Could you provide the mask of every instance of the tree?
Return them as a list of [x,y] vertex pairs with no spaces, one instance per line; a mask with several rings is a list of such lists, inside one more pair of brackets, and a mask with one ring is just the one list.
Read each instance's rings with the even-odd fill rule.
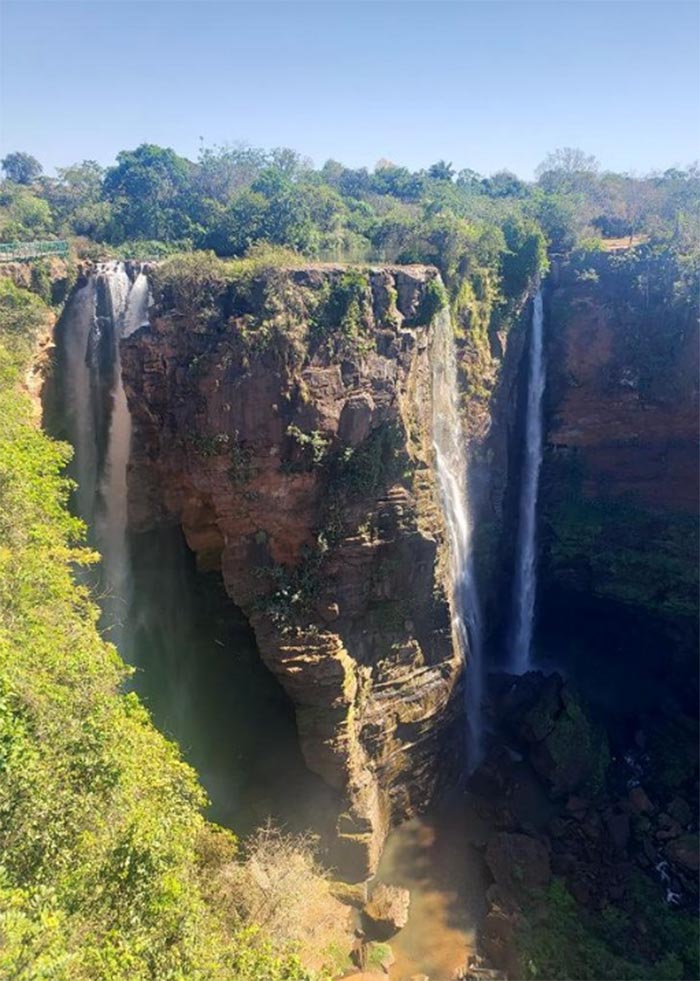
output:
[[58,180],[45,179],[41,182],[43,195],[51,207],[60,233],[85,235],[99,240],[103,238],[111,213],[109,204],[102,200],[102,186],[104,170],[96,161],[86,160],[68,167],[57,169]]
[[535,173],[539,179],[543,174],[555,171],[559,171],[567,174],[586,173],[596,173],[599,168],[599,164],[595,156],[587,154],[579,148],[563,147],[547,154],[544,161],[538,166]]
[[561,194],[545,194],[539,192],[540,196],[535,201],[537,218],[546,235],[552,249],[556,252],[568,252],[575,247],[587,224],[587,218],[584,200],[580,196]]
[[26,152],[15,152],[9,154],[2,159],[1,164],[6,179],[15,183],[25,185],[30,185],[39,178],[44,170],[38,160]]
[[216,199],[221,202],[228,202],[233,195],[245,187],[249,187],[266,165],[267,159],[264,151],[244,144],[237,144],[233,146],[224,146],[201,149],[196,179],[197,191],[204,196]]
[[41,238],[54,231],[52,214],[48,202],[24,186],[8,182],[0,190],[0,241],[27,240]]
[[424,181],[421,175],[411,173],[407,168],[394,165],[389,161],[381,160],[377,163],[372,180],[372,189],[375,193],[390,195],[404,201],[417,201],[420,197],[423,190]]
[[513,216],[504,221],[503,230],[506,247],[502,259],[503,287],[506,297],[517,298],[525,291],[530,281],[546,264],[546,242],[542,231],[537,223],[531,219]]
[[116,240],[139,239],[171,240],[186,237],[196,231],[190,218],[193,165],[170,149],[143,143],[137,150],[120,152],[117,156],[117,165],[107,171],[104,182],[104,194],[113,205],[115,216],[113,236]]
[[451,164],[441,159],[429,167],[428,172],[429,179],[442,181],[452,181],[455,172]]
[[507,170],[502,170],[485,179],[481,182],[483,190],[488,196],[497,198],[504,197],[525,198],[528,193],[528,187],[524,182],[518,179],[516,175]]
[[466,168],[459,171],[456,178],[456,183],[459,187],[471,190],[481,190],[480,186],[484,180],[482,175],[469,168]]
[[548,193],[581,193],[594,198],[599,166],[596,158],[579,149],[567,147],[550,153],[536,170],[539,185]]
[[269,156],[270,166],[279,171],[290,179],[297,179],[312,168],[311,161],[307,158],[302,157],[298,152],[286,147],[279,147],[271,150]]

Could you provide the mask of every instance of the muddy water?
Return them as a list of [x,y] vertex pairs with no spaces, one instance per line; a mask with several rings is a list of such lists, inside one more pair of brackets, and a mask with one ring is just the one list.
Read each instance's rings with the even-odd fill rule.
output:
[[470,953],[474,950],[477,927],[485,911],[485,894],[487,879],[482,855],[476,844],[484,837],[484,826],[464,801],[457,801],[448,808],[434,814],[412,820],[397,828],[389,838],[377,876],[378,880],[408,888],[411,893],[409,919],[405,928],[391,940],[391,948],[396,959],[388,974],[392,981],[406,981],[416,974],[425,974],[433,981],[449,981],[457,971],[465,967]]

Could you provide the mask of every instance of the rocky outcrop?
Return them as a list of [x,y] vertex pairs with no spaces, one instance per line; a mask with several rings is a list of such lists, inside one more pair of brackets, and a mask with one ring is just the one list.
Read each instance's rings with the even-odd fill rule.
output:
[[389,939],[405,926],[408,921],[410,898],[409,890],[401,887],[388,885],[381,883],[373,891],[370,900],[364,907],[361,915],[363,927],[367,935],[373,940],[384,941]]
[[[697,798],[697,763],[674,755],[673,766],[654,764],[655,747],[638,733],[637,745],[608,749],[604,729],[593,721],[584,702],[574,695],[560,676],[531,672],[522,676],[491,676],[489,705],[494,723],[494,742],[487,757],[470,782],[474,805],[492,831],[485,848],[485,861],[493,879],[487,891],[488,910],[479,930],[479,948],[486,960],[514,978],[523,977],[529,957],[544,957],[541,944],[564,942],[560,917],[571,917],[570,923],[599,923],[611,908],[621,911],[621,924],[629,924],[632,955],[655,961],[667,941],[655,935],[650,925],[677,915],[680,932],[694,922],[698,896],[698,854],[697,809],[687,802]],[[637,934],[652,937],[651,949],[633,947]],[[543,747],[555,771],[539,766]],[[696,964],[695,946],[691,943],[686,954]]]
[[432,470],[429,350],[434,322],[445,317],[436,270],[424,266],[358,271],[329,266],[271,270],[199,260],[165,264],[153,272],[154,301],[149,324],[121,342],[123,376],[133,423],[132,454],[129,475],[129,521],[137,532],[162,523],[180,523],[202,569],[220,568],[228,592],[253,625],[261,656],[295,703],[300,740],[308,765],[338,791],[341,800],[334,860],[346,878],[365,879],[375,868],[389,824],[425,806],[454,754],[460,660],[451,632],[443,525]]
[[11,279],[16,286],[31,291],[54,306],[59,306],[66,300],[76,280],[78,273],[78,265],[71,260],[53,256],[40,259],[9,262],[1,262],[0,267],[0,276]]
[[493,877],[499,900],[503,906],[516,908],[534,890],[542,890],[549,882],[551,877],[549,854],[543,844],[535,839],[526,835],[501,832],[493,836],[486,849],[486,862]]
[[696,515],[698,499],[698,306],[691,289],[678,299],[663,260],[631,256],[626,265],[607,257],[598,259],[587,275],[571,265],[558,269],[548,303],[550,348],[548,362],[549,425],[548,444],[552,451],[576,456],[580,470],[582,496],[590,500],[627,497],[638,505],[655,511]]

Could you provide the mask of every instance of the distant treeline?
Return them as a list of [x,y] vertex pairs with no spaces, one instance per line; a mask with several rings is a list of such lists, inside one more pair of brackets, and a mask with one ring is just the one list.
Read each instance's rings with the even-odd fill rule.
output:
[[672,241],[683,254],[696,252],[700,213],[700,172],[696,166],[640,177],[601,171],[596,159],[570,147],[553,152],[538,168],[536,182],[526,182],[505,170],[487,177],[440,160],[426,170],[414,171],[382,159],[373,170],[348,168],[331,159],[318,170],[293,150],[282,148],[269,151],[245,146],[203,148],[195,163],[166,148],[145,144],[117,155],[116,166],[105,169],[92,160],[59,169],[55,178],[44,176],[41,164],[27,153],[11,153],[1,161],[5,179],[0,186],[0,242],[52,237],[85,239],[103,246],[125,246],[151,254],[207,248],[222,256],[241,256],[258,241],[285,246],[310,257],[331,260],[427,261],[437,263],[447,277],[469,258],[489,268],[536,235],[554,252],[568,252],[582,244],[590,248],[598,238],[648,238],[652,243]]

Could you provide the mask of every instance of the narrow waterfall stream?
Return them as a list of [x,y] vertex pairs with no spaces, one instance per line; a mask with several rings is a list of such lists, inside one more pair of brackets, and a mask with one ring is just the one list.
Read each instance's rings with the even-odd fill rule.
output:
[[483,745],[482,697],[483,693],[482,630],[472,548],[471,518],[469,510],[466,444],[460,417],[456,359],[452,325],[449,311],[445,308],[436,320],[432,352],[433,378],[433,437],[439,483],[451,548],[453,590],[454,630],[465,660],[465,709],[467,736],[467,768],[470,773],[481,761]]
[[147,320],[149,296],[147,277],[140,270],[132,284],[123,263],[116,263],[97,275],[96,323],[98,331],[111,334],[113,341],[113,390],[104,468],[99,487],[102,506],[98,512],[96,526],[98,547],[103,557],[103,606],[111,627],[111,639],[119,644],[128,612],[129,598],[129,572],[127,534],[127,473],[131,436],[131,421],[122,380],[118,340],[134,331]]
[[510,669],[518,674],[525,673],[531,666],[532,642],[537,582],[537,554],[536,525],[537,503],[543,444],[542,421],[542,402],[545,385],[545,367],[543,347],[543,304],[541,288],[538,288],[533,303],[529,357],[525,428],[525,449],[522,475],[513,600],[513,626]]

